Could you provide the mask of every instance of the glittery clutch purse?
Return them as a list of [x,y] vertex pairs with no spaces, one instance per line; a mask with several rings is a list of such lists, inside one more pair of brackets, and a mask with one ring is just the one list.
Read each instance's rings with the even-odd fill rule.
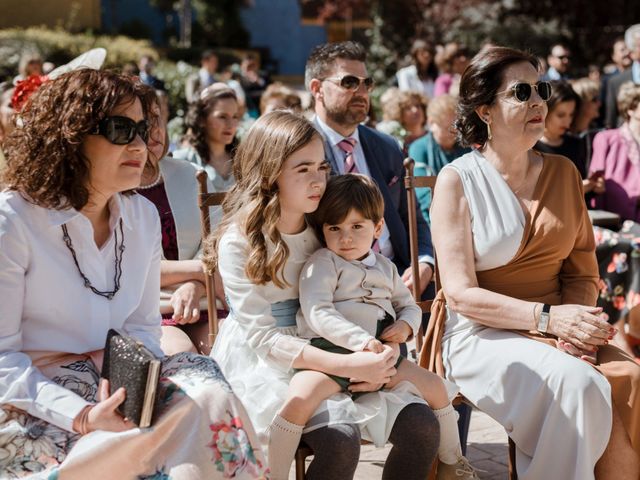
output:
[[117,408],[120,413],[139,427],[144,428],[151,425],[155,403],[155,399],[160,373],[161,361],[148,349],[142,343],[120,330],[109,329],[105,346],[102,372],[101,376],[109,381],[111,395],[120,387],[124,387],[126,392],[126,400]]

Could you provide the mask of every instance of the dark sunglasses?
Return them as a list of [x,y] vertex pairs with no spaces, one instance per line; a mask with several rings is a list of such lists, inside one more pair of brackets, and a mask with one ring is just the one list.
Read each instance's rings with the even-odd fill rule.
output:
[[358,90],[361,84],[364,84],[366,90],[370,92],[374,86],[374,80],[370,77],[363,78],[352,75],[345,75],[341,77],[332,77],[323,79],[333,83],[345,89],[350,91],[354,91]]
[[116,116],[111,116],[105,118],[99,122],[92,134],[101,135],[107,139],[111,143],[117,145],[127,145],[134,141],[137,134],[147,144],[149,137],[149,121],[143,120],[136,122],[128,117]]
[[552,87],[550,83],[545,81],[540,81],[535,84],[531,84],[523,82],[516,83],[511,88],[499,93],[512,93],[514,98],[520,102],[527,102],[530,98],[534,87],[542,101],[548,101],[552,93]]

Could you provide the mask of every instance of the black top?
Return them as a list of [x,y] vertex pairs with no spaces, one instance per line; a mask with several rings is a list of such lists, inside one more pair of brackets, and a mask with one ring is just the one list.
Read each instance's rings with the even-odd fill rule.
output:
[[544,153],[563,155],[571,160],[577,168],[580,173],[582,178],[586,178],[587,173],[586,168],[586,155],[584,145],[584,141],[572,135],[564,134],[562,145],[556,146],[551,146],[539,140],[533,148]]

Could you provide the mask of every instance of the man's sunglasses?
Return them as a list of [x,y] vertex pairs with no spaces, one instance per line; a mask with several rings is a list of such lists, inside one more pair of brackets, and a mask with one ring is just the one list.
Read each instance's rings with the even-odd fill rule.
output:
[[338,85],[343,88],[350,91],[357,91],[360,87],[361,84],[364,84],[366,90],[370,92],[374,86],[374,80],[370,77],[363,78],[352,75],[345,75],[341,77],[331,77],[323,79]]
[[538,94],[543,101],[548,101],[552,93],[552,87],[550,83],[545,81],[540,81],[535,84],[531,84],[523,82],[516,83],[511,88],[499,93],[512,93],[513,97],[520,102],[527,102],[530,98],[534,87]]
[[149,137],[149,121],[143,120],[136,122],[128,117],[118,116],[111,116],[105,118],[99,122],[92,134],[104,136],[110,143],[117,145],[127,145],[134,141],[137,134],[147,144]]

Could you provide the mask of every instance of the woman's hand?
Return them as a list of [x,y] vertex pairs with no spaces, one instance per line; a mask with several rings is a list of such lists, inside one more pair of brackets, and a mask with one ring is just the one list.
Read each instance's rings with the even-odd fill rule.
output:
[[[374,383],[362,381],[355,379],[351,379],[351,384],[348,388],[350,392],[372,392],[380,390],[386,383]],[[399,343],[389,342],[384,344],[385,347],[391,348],[398,359],[400,353],[400,348]]]
[[583,180],[583,192],[586,193],[593,192],[597,194],[601,194],[606,191],[606,187],[605,180],[603,176],[592,176]]
[[88,414],[86,424],[86,433],[98,430],[117,432],[124,431],[135,428],[135,424],[128,420],[124,419],[116,409],[125,399],[126,393],[124,388],[118,389],[113,395],[109,396],[109,380],[101,379],[99,384],[98,395],[99,403],[92,406]]
[[586,352],[595,352],[598,346],[606,344],[612,339],[616,331],[609,323],[601,319],[599,315],[603,310],[598,307],[589,307],[578,305],[561,305],[559,306],[552,306],[550,310],[550,318],[548,331],[561,339]]
[[373,337],[367,344],[364,349],[364,351],[368,351],[376,353],[382,353],[384,350],[383,343],[378,340],[374,338]]
[[206,293],[206,288],[200,281],[189,281],[180,286],[173,294],[170,301],[174,311],[172,318],[179,324],[183,325],[197,322],[200,317],[200,310],[199,308],[200,300]]
[[383,330],[380,336],[381,339],[387,342],[404,343],[411,336],[413,332],[411,328],[408,323],[402,320],[398,320]]
[[365,382],[373,384],[386,384],[392,376],[396,374],[396,370],[394,366],[398,358],[398,354],[391,346],[385,345],[381,353],[365,352],[355,352],[344,356],[344,365],[342,369],[341,375],[350,378],[352,382]]
[[558,338],[558,349],[563,351],[571,355],[581,359],[591,364],[597,364],[597,352],[590,352],[584,351],[565,341]]

